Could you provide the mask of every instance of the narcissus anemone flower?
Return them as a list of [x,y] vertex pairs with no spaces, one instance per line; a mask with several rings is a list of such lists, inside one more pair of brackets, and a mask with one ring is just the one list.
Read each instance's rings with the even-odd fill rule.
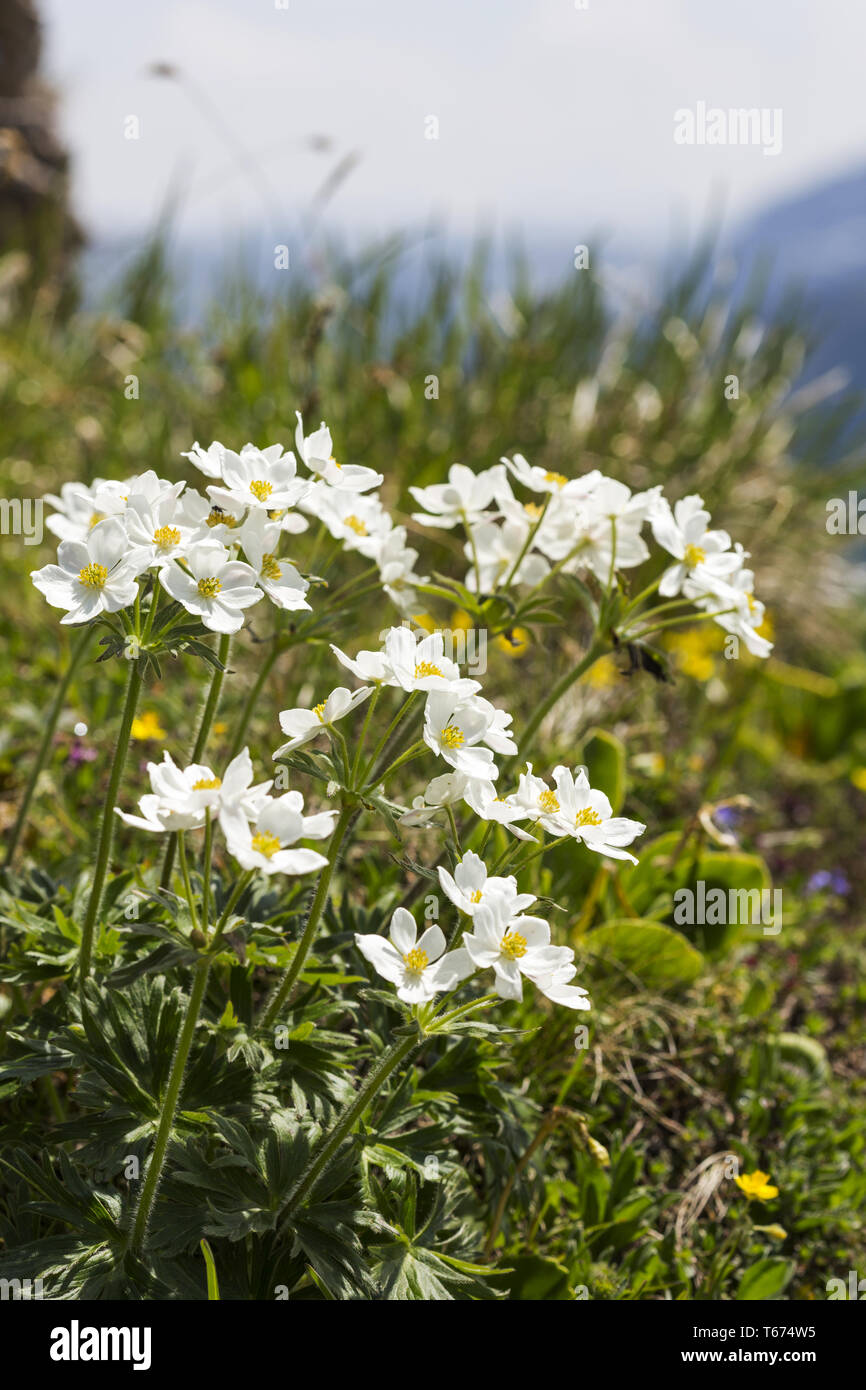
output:
[[473,960],[463,947],[445,954],[446,941],[442,930],[435,924],[428,927],[418,940],[415,920],[405,908],[397,907],[391,919],[389,940],[375,934],[355,934],[355,940],[359,950],[381,976],[397,987],[398,998],[411,1005],[425,1002],[437,993],[449,990],[474,971]]
[[735,1177],[735,1183],[748,1198],[760,1201],[768,1201],[774,1199],[779,1194],[779,1188],[769,1183],[769,1174],[756,1169],[753,1173]]
[[491,893],[498,893],[508,899],[512,915],[521,912],[535,901],[533,894],[518,894],[515,877],[488,876],[487,868],[482,859],[472,851],[468,851],[456,866],[453,875],[441,865],[438,869],[439,878],[443,890],[452,903],[469,916],[473,916],[482,902],[487,900]]
[[263,598],[262,590],[256,586],[256,573],[250,566],[235,559],[228,549],[217,542],[203,542],[191,548],[186,558],[187,569],[183,569],[174,561],[170,561],[159,572],[160,581],[168,593],[190,612],[199,616],[206,627],[217,632],[229,634],[239,631],[244,622],[243,611]]
[[460,523],[468,525],[479,522],[488,516],[488,509],[495,498],[502,496],[512,496],[503,465],[496,465],[477,474],[464,465],[454,463],[449,470],[448,483],[419,487],[410,487],[409,491],[425,511],[413,514],[413,520],[430,527],[449,529]]
[[499,775],[490,748],[478,746],[485,740],[493,722],[488,703],[480,704],[471,696],[463,700],[456,699],[452,693],[435,691],[427,696],[423,737],[428,746],[459,772],[470,778],[493,782]]
[[703,499],[695,494],[678,500],[672,509],[666,498],[659,496],[650,512],[650,522],[656,541],[679,562],[664,572],[659,585],[659,595],[670,598],[680,593],[687,578],[697,572],[704,580],[706,588],[715,580],[727,578],[740,568],[742,562],[737,553],[731,550],[731,537],[723,530],[709,531],[710,514],[704,508]]
[[553,778],[556,790],[555,795],[557,806],[546,820],[555,834],[572,836],[584,842],[589,849],[611,858],[628,860],[636,864],[638,860],[623,847],[645,832],[646,827],[643,823],[623,817],[613,817],[610,801],[604,793],[591,788],[585,772],[581,768],[576,775],[562,765],[554,767]]
[[302,838],[323,839],[332,833],[336,812],[324,812],[311,816],[303,815],[303,798],[300,792],[293,791],[267,802],[252,824],[240,819],[232,820],[225,832],[229,850],[244,870],[256,869],[268,875],[280,874],[299,875],[324,867],[328,861],[323,855],[304,847],[292,848]]
[[289,735],[289,740],[274,752],[273,757],[277,758],[283,754],[315,738],[330,725],[347,714],[370,696],[373,687],[363,687],[353,692],[343,687],[336,687],[327,698],[312,709],[298,708],[282,711],[278,717],[283,732]]
[[32,582],[52,606],[68,610],[61,620],[62,624],[77,624],[90,621],[103,612],[115,612],[130,605],[137,594],[137,568],[135,560],[129,553],[129,542],[125,527],[119,518],[112,517],[96,523],[83,541],[65,540],[58,547],[57,564],[49,564],[40,570],[31,572]]
[[208,496],[219,506],[243,506],[261,508],[267,511],[292,507],[305,497],[311,486],[307,480],[298,477],[296,460],[292,453],[283,454],[282,445],[274,445],[264,449],[259,449],[247,444],[238,455],[227,448],[223,454],[221,473],[223,485],[212,484],[207,487]]
[[115,807],[116,814],[127,824],[155,833],[201,828],[205,822],[207,810],[218,818],[225,834],[230,823],[255,819],[269,798],[271,780],[252,786],[252,763],[246,747],[229,764],[223,777],[218,777],[208,765],[193,764],[181,770],[166,750],[162,763],[147,763],[152,792],[139,800],[140,816],[131,815]]
[[309,582],[303,578],[292,564],[275,556],[282,530],[281,521],[268,521],[265,511],[257,510],[250,513],[238,533],[245,557],[255,573],[258,585],[277,607],[289,611],[311,610],[305,596],[309,588]]
[[309,469],[333,487],[349,492],[365,492],[383,483],[383,475],[365,466],[341,464],[334,457],[331,433],[325,423],[321,423],[319,429],[308,436],[304,435],[302,415],[296,411],[297,422],[295,442],[299,455]]
[[473,918],[473,932],[464,934],[463,943],[478,969],[494,969],[496,991],[503,998],[517,1000],[522,997],[522,976],[534,981],[551,979],[556,971],[573,963],[573,953],[569,948],[550,945],[550,928],[544,920],[533,916],[511,915],[508,900],[492,893],[488,900],[478,905]]

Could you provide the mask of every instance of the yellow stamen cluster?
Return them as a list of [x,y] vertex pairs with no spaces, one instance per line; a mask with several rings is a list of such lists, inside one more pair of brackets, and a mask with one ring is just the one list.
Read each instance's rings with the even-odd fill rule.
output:
[[404,955],[404,962],[408,970],[415,973],[420,973],[426,968],[429,963],[429,959],[428,954],[424,951],[416,948],[412,950]]
[[91,529],[101,521],[105,519],[105,514],[103,513],[94,511],[89,522],[89,529]]
[[100,564],[92,562],[80,570],[79,581],[85,587],[96,589],[104,588],[107,578],[107,568]]
[[338,470],[342,470],[342,466],[332,455],[329,462],[335,466]]
[[176,528],[168,526],[163,526],[154,531],[153,539],[157,546],[162,549],[168,549],[180,543],[181,537],[180,531]]
[[526,938],[518,932],[510,932],[505,934],[500,944],[501,953],[514,960],[522,958],[526,954],[527,948]]
[[273,492],[273,487],[270,482],[262,480],[255,480],[250,483],[250,491],[260,502],[264,502]]
[[211,778],[200,778],[194,783],[192,789],[197,791],[204,790],[215,790],[220,788],[222,784],[221,778],[217,777]]
[[481,902],[482,898],[482,890],[476,888],[471,895],[470,901],[476,904]]
[[694,544],[689,544],[685,549],[683,559],[683,563],[689,568],[695,568],[699,563],[706,561],[706,552],[700,547]]
[[206,519],[206,523],[209,528],[213,528],[221,524],[225,525],[230,529],[234,529],[238,524],[237,519],[230,514],[215,506],[211,510]]
[[548,813],[553,812],[558,812],[561,808],[556,794],[552,789],[547,789],[539,795],[539,806],[541,810]]
[[205,577],[198,580],[197,588],[201,596],[207,598],[212,598],[222,590],[221,581],[216,577]]
[[441,742],[444,746],[452,749],[457,748],[463,745],[465,741],[464,735],[461,729],[455,725],[448,725],[442,730],[441,737]]
[[366,536],[368,531],[365,523],[353,514],[345,517],[345,524],[359,536]]
[[443,674],[439,667],[432,663],[426,662],[416,663],[414,671],[415,678],[421,678],[433,676],[439,677]]
[[588,826],[597,826],[602,823],[601,818],[595,811],[590,808],[585,808],[576,813],[575,822],[576,827],[580,828]]
[[263,556],[261,570],[261,576],[266,579],[278,581],[281,576],[280,565],[273,553],[267,553]]
[[320,722],[324,722],[324,711],[326,702],[323,701],[313,707],[313,712],[318,718]]
[[264,856],[269,859],[280,849],[280,841],[278,837],[266,832],[261,832],[253,836],[251,843],[253,849]]
[[280,520],[286,513],[286,509],[272,509],[267,512],[268,519],[272,521]]
[[530,502],[524,504],[524,510],[532,519],[536,519],[541,516],[543,510],[541,506]]
[[544,476],[546,482],[554,483],[561,488],[567,483],[568,479],[560,473],[547,471]]

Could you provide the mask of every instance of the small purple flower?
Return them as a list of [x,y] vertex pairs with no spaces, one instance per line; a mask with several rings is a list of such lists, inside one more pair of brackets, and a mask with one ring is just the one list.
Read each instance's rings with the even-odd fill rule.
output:
[[713,818],[717,824],[724,829],[733,829],[738,823],[741,818],[741,813],[737,808],[730,806],[721,806],[716,809],[713,814]]
[[840,896],[848,895],[850,888],[850,883],[846,875],[841,870],[829,870],[823,869],[812,874],[807,882],[807,891],[814,893],[829,891]]
[[73,766],[77,766],[83,763],[94,761],[97,757],[97,750],[76,738],[71,741],[67,755],[67,759]]

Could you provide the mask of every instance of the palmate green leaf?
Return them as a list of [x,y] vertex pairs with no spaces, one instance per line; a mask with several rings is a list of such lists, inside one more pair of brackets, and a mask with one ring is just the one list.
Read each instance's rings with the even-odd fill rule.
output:
[[373,1248],[377,1261],[372,1275],[379,1297],[391,1301],[475,1301],[496,1299],[499,1295],[478,1276],[462,1272],[456,1260],[447,1258],[429,1249],[413,1244],[406,1239]]
[[68,1048],[61,1048],[51,1041],[11,1030],[7,1035],[10,1053],[0,1064],[0,1081],[15,1077],[26,1084],[42,1076],[71,1068],[76,1065],[76,1053]]
[[344,1201],[325,1201],[302,1209],[292,1217],[292,1230],[295,1240],[314,1271],[332,1297],[339,1300],[368,1299],[375,1296],[376,1286],[369,1270],[369,1260],[359,1231],[381,1234],[389,1229],[376,1213],[362,1210],[356,1203]]

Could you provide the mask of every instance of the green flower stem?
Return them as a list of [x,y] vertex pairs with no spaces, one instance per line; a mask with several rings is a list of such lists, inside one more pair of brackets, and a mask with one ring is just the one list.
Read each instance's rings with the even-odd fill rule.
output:
[[198,930],[199,926],[198,915],[196,911],[191,885],[186,852],[184,832],[180,831],[178,835],[178,847],[181,872],[185,893],[189,907],[193,929]]
[[25,788],[15,821],[7,837],[3,865],[7,868],[12,860],[25,825],[28,811],[39,777],[45,765],[70,683],[85,654],[92,632],[87,624],[78,635],[78,639],[72,647],[68,664],[59,684],[44,727],[41,742]]
[[254,875],[254,870],[248,870],[237,880],[221,916],[217,924],[211,944],[215,943],[221,936],[238,901]]
[[290,1193],[283,1211],[284,1216],[290,1215],[311,1192],[342,1143],[388,1078],[425,1039],[414,1031],[410,1035],[399,1038],[381,1057],[361,1087],[356,1097],[344,1110],[332,1128],[325,1136],[314,1156]]
[[[226,670],[214,668],[207,698],[204,708],[195,744],[190,759],[190,763],[198,763],[204,754],[221,695]],[[171,880],[175,855],[177,835],[173,833],[168,837],[160,881],[160,888],[168,888]],[[231,634],[221,634],[219,643],[217,656],[222,668],[226,667],[230,652]]]
[[377,684],[374,688],[373,693],[367,704],[367,710],[358,741],[351,772],[351,783],[354,788],[357,784],[362,755],[365,746],[371,720],[377,704],[382,686]]
[[495,993],[490,993],[470,1001],[434,1018],[432,1024],[427,1031],[434,1034],[445,1030],[447,1026],[464,1016],[478,1009],[501,1000],[499,995]]
[[578,679],[591,668],[607,649],[605,643],[596,638],[591,644],[581,660],[556,683],[547,695],[536,708],[519,741],[520,758],[525,758],[532,745],[532,741],[545,717]]
[[331,839],[327,864],[321,872],[302,936],[294,956],[272,996],[261,1017],[261,1029],[266,1030],[272,1027],[284,1004],[288,999],[312,947],[318,925],[326,903],[331,881],[341,845],[354,813],[354,807],[347,803],[341,810]]
[[373,781],[366,786],[363,791],[368,792],[386,780],[394,772],[406,763],[422,755],[428,749],[428,745],[422,740],[418,740],[405,751],[383,771],[377,770]]
[[375,774],[376,765],[388,747],[400,724],[415,703],[417,692],[411,692],[403,703],[383,735],[366,765],[362,778],[363,784],[368,785],[374,777],[377,784],[380,779]]
[[210,969],[210,960],[202,959],[195,967],[193,984],[170,1072],[168,1085],[163,1102],[154,1148],[144,1181],[136,1213],[130,1242],[132,1250],[140,1252],[144,1245],[149,1217],[164,1165],[176,1113],[186,1066],[195,1030],[204,998]]
[[718,610],[708,613],[697,611],[690,612],[675,618],[668,619],[651,627],[628,634],[628,640],[642,640],[653,634],[679,625],[683,623],[705,621],[737,611],[733,606],[726,609]]
[[120,782],[127,756],[132,727],[142,683],[142,666],[140,661],[131,661],[129,670],[125,702],[104,804],[93,880],[87,909],[82,928],[79,958],[79,979],[82,984],[89,975],[93,943],[94,929],[101,903],[104,885],[112,848],[115,820],[115,808]]

